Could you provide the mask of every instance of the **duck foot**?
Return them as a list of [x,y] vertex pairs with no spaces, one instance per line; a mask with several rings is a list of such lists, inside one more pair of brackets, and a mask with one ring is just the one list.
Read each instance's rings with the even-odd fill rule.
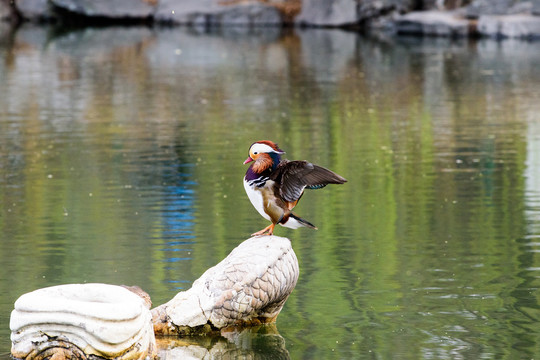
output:
[[273,235],[273,230],[275,226],[275,224],[271,223],[273,224],[271,224],[265,228],[259,231],[252,234],[251,236],[259,236],[263,235],[267,233],[267,235]]

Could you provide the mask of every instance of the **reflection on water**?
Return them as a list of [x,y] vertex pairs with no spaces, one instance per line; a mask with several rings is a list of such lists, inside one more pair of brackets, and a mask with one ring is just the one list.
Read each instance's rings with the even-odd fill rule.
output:
[[221,336],[192,337],[179,339],[170,337],[157,338],[157,344],[159,349],[158,354],[159,358],[168,360],[181,359],[235,359],[239,358],[256,359],[290,359],[289,353],[286,348],[284,339],[279,334],[275,325],[265,325],[243,330],[239,332],[233,330],[225,333]]
[[[540,238],[540,122],[538,117],[529,120],[527,132],[527,157],[525,174],[526,201],[525,205],[526,207],[525,211],[532,234],[528,238]],[[540,245],[533,242],[530,246],[535,246]]]
[[211,33],[181,28],[96,28],[65,32],[45,27],[25,27],[0,33],[0,257],[4,271],[0,273],[0,353],[9,352],[8,318],[16,298],[23,293],[46,286],[72,282],[98,282],[139,285],[151,295],[155,305],[166,302],[227,255],[236,245],[266,224],[247,200],[242,184],[245,154],[252,141],[267,138],[277,141],[290,159],[308,159],[347,177],[347,185],[307,192],[297,208],[299,215],[318,225],[319,231],[278,229],[276,234],[290,237],[300,263],[300,280],[277,322],[280,335],[264,336],[257,332],[234,339],[196,339],[206,343],[186,347],[173,344],[162,357],[177,357],[191,347],[200,357],[218,352],[298,358],[420,358],[433,359],[478,358],[539,358],[540,313],[537,293],[540,264],[539,112],[540,56],[535,43],[403,38],[368,38],[342,31],[258,29],[252,33],[237,29]]

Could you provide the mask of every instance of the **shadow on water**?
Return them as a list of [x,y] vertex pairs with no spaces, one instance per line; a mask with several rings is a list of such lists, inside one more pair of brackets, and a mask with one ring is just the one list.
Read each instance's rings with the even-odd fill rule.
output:
[[[6,46],[16,35],[21,40],[40,47],[45,47],[50,43],[71,45],[78,44],[89,49],[99,46],[95,49],[104,48],[113,49],[119,46],[132,46],[141,41],[148,35],[169,31],[176,32],[179,28],[164,26],[135,26],[131,24],[95,24],[91,26],[84,25],[78,26],[65,26],[61,24],[46,24],[42,25],[26,24],[16,27],[0,22],[0,37]],[[259,44],[274,42],[283,36],[293,33],[293,29],[270,27],[236,27],[191,27],[181,28],[190,36],[211,36],[236,40],[249,39]],[[104,41],[101,36],[105,36],[108,41]]]

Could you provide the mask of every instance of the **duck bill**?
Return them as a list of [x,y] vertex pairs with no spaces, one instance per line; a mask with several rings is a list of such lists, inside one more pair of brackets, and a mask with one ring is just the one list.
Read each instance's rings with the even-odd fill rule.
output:
[[242,163],[245,164],[252,162],[254,160],[250,157],[249,157]]

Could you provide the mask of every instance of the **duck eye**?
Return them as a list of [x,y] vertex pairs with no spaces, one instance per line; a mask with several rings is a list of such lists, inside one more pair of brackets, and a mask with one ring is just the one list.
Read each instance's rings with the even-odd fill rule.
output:
[[252,153],[255,155],[256,155],[259,153],[257,152]]

